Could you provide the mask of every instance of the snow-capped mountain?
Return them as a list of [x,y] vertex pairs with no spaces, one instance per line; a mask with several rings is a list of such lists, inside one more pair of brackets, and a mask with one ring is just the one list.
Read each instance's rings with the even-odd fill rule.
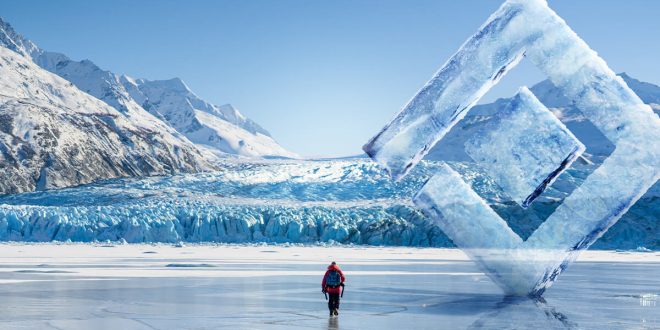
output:
[[88,60],[78,61],[72,60],[63,54],[43,50],[14,31],[11,26],[0,19],[0,46],[4,46],[18,53],[31,58],[39,66],[71,82],[81,90],[103,101],[128,117],[133,121],[138,121],[155,116],[186,136],[202,150],[207,157],[213,158],[217,156],[236,155],[255,157],[270,156],[294,158],[298,156],[284,149],[272,138],[268,132],[253,121],[245,117],[230,105],[215,106],[199,98],[178,78],[161,81],[150,81],[122,76],[100,68]]
[[[611,153],[614,147],[610,141],[606,138],[602,134],[582,113],[573,106],[571,101],[564,96],[549,80],[544,80],[530,88],[536,97],[558,117],[567,127],[587,148],[584,157],[597,162]],[[465,118],[450,131],[429,153],[425,158],[429,160],[472,161],[464,152],[464,143],[488,122],[493,118],[494,114],[511,100],[504,98],[488,104],[477,105],[469,111]],[[650,105],[656,113],[660,115],[660,86],[636,80],[625,73],[619,74],[633,91],[646,103]]]
[[0,46],[0,194],[12,193],[76,185],[107,178],[169,174],[180,172],[193,172],[210,168],[193,144],[178,137],[178,133],[148,113],[140,114],[140,120],[122,113],[103,102],[78,89],[70,82],[39,67],[27,57]]
[[272,156],[294,158],[299,156],[284,149],[270,136],[269,132],[253,121],[245,117],[231,105],[216,106],[203,100],[193,93],[181,79],[177,78],[166,80],[149,81],[144,79],[134,79],[125,75],[121,77],[122,83],[132,98],[141,104],[143,108],[164,121],[183,134],[195,144],[210,151],[254,157],[265,156]]
[[0,17],[0,45],[6,48],[22,55],[26,57],[32,57],[33,54],[38,55],[41,50],[31,41],[26,39],[15,31],[8,23],[4,21]]

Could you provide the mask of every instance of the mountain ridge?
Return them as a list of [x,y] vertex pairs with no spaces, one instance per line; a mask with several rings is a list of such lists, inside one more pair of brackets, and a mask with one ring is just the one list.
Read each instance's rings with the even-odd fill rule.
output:
[[0,195],[4,194],[73,186],[108,178],[161,175],[183,172],[199,172],[213,168],[192,145],[176,137],[174,132],[153,117],[136,122],[100,100],[78,89],[70,82],[41,68],[27,58],[7,48],[0,47],[0,149]]
[[[295,158],[299,156],[283,148],[271,137],[269,132],[230,105],[217,106],[205,101],[194,94],[180,78],[150,81],[145,79],[133,79],[126,75],[119,75],[99,67],[90,60],[76,61],[61,53],[47,51],[39,48],[36,44],[16,32],[11,25],[0,18],[0,46],[4,46],[22,55],[32,59],[39,66],[66,79],[85,92],[99,99],[135,120],[141,120],[147,111],[160,120],[166,117],[153,108],[158,100],[144,104],[144,99],[140,100],[133,99],[138,93],[128,91],[135,83],[155,85],[162,84],[165,90],[172,94],[178,94],[179,98],[187,101],[176,104],[179,108],[168,108],[167,112],[171,115],[178,111],[183,112],[180,116],[195,117],[193,126],[183,127],[185,132],[181,132],[182,126],[166,120],[162,121],[186,136],[182,141],[193,137],[195,145],[199,146],[201,150],[217,149],[204,155],[211,158],[230,156],[234,155],[252,157],[273,156]],[[211,122],[205,123],[195,115],[195,110],[201,110],[214,117],[205,116]],[[206,135],[199,132],[191,136],[185,135],[192,132],[204,128]],[[229,125],[218,121],[226,121]],[[144,109],[145,105],[151,109]]]

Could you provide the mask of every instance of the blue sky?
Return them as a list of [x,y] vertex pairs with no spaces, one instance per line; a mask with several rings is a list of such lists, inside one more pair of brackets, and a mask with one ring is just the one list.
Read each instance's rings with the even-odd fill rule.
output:
[[[62,52],[77,60],[89,59],[105,69],[139,78],[156,79],[180,77],[201,97],[217,104],[231,103],[266,128],[285,147],[306,156],[333,156],[358,154],[362,145],[393,117],[396,113],[503,1],[499,0],[472,0],[450,1],[428,0],[341,0],[325,1],[295,0],[169,1],[165,0],[63,1],[5,0],[0,8],[0,16],[8,21],[21,33],[45,49]],[[549,0],[550,4],[592,48],[599,52],[616,72],[627,71],[631,76],[656,84],[660,83],[660,66],[657,59],[660,52],[660,1],[628,0]],[[544,78],[532,65],[523,63],[506,77],[499,86],[486,96],[485,101],[512,95],[520,85],[530,85]]]

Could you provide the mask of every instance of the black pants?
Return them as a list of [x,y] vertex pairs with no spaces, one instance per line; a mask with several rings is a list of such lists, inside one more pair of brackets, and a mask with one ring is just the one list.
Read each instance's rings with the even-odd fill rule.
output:
[[332,310],[336,308],[338,309],[339,308],[340,300],[340,294],[338,293],[328,293],[329,296],[328,305],[329,310]]

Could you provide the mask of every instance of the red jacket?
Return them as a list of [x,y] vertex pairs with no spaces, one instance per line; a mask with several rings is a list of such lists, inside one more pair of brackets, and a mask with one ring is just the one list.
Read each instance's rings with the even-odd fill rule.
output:
[[342,271],[341,270],[337,265],[329,265],[322,281],[322,289],[327,289],[325,290],[329,293],[337,293],[337,294],[341,293],[341,286],[334,288],[326,287],[326,278],[327,278],[330,271],[335,270],[338,272],[341,278],[341,281],[342,285],[345,281],[345,278]]

